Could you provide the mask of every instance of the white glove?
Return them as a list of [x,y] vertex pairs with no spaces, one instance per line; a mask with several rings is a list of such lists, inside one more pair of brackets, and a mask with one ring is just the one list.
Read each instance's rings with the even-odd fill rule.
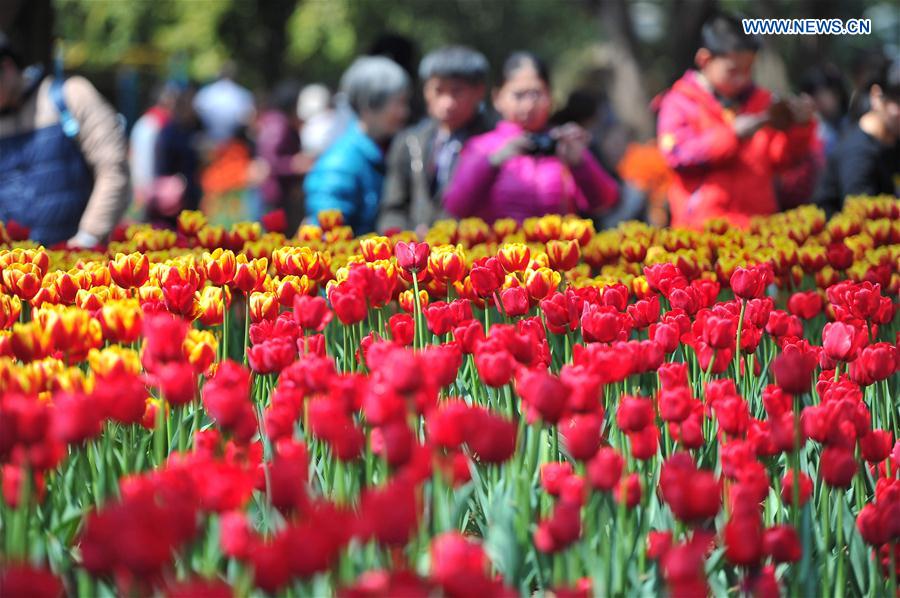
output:
[[100,243],[100,239],[92,234],[84,231],[79,231],[75,236],[68,240],[67,245],[68,247],[77,248],[92,248],[96,246]]

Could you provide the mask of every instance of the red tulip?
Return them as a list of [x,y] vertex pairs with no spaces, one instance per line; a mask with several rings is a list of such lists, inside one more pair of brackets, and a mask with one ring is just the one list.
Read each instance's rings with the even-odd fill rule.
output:
[[673,388],[661,390],[658,396],[657,401],[660,417],[663,421],[672,422],[682,422],[690,415],[694,401],[690,388],[686,386],[681,386]]
[[558,501],[555,506],[550,518],[540,522],[535,533],[535,545],[541,552],[550,553],[561,551],[576,541],[581,535],[580,505],[564,501]]
[[774,526],[765,530],[763,536],[763,552],[777,563],[795,562],[799,561],[802,555],[802,546],[798,535],[795,529],[789,524]]
[[644,272],[647,282],[651,289],[660,293],[664,296],[668,297],[672,289],[679,288],[684,288],[688,286],[688,281],[678,267],[670,263],[667,262],[645,267]]
[[857,528],[864,541],[871,546],[880,546],[888,542],[887,527],[884,520],[884,512],[878,505],[869,503],[865,505],[857,516]]
[[350,325],[358,323],[364,320],[367,315],[367,304],[365,295],[355,286],[345,282],[331,287],[329,294],[329,298],[335,313],[340,321],[346,325]]
[[581,317],[582,334],[585,342],[602,342],[607,343],[616,340],[623,340],[628,330],[624,320],[625,316],[612,307],[585,303]]
[[522,368],[517,376],[516,389],[529,413],[529,418],[539,418],[548,423],[555,424],[562,415],[566,407],[569,392],[567,386],[556,376],[542,369],[529,370]]
[[474,266],[470,272],[469,277],[473,288],[476,294],[480,297],[490,297],[500,286],[502,279],[498,277],[494,270],[490,268],[481,266]]
[[[430,550],[431,560],[431,578],[443,589],[444,595],[451,596],[480,595],[493,595],[497,592],[496,583],[488,574],[489,561],[481,545],[457,532],[447,532],[432,539]],[[426,589],[418,592],[385,591],[380,595],[425,595],[429,593]]]
[[166,598],[193,598],[200,596],[207,598],[230,598],[234,595],[232,589],[225,581],[199,578],[191,580],[172,583],[166,586],[165,593]]
[[661,557],[662,572],[669,592],[672,596],[704,596],[709,594],[704,567],[705,558],[708,552],[709,539],[707,535],[695,532],[690,540],[670,547]]
[[736,268],[730,279],[730,285],[732,290],[736,296],[742,299],[748,299],[759,298],[764,296],[767,286],[773,282],[773,273],[771,267],[767,264],[757,266],[743,267]]
[[545,318],[548,329],[555,334],[563,334],[577,329],[582,309],[579,305],[579,298],[569,290],[565,293],[555,292],[540,301],[540,306]]
[[719,482],[712,472],[697,469],[688,453],[679,452],[667,459],[662,466],[659,483],[662,498],[668,504],[677,519],[690,523],[715,517],[721,507],[721,490]]
[[859,465],[854,457],[853,452],[845,448],[839,447],[828,446],[822,452],[819,463],[819,473],[822,478],[829,486],[841,488],[849,488],[853,479],[857,473]]
[[657,322],[660,316],[660,307],[659,298],[656,294],[649,298],[640,300],[631,305],[627,305],[627,312],[633,320],[635,329],[642,330]]
[[640,475],[636,473],[632,473],[621,479],[615,489],[613,495],[616,501],[625,504],[626,508],[631,509],[635,508],[640,503],[642,494],[642,487]]
[[[16,596],[42,598],[59,598],[66,594],[63,584],[51,571],[25,563],[7,562],[0,571],[0,594],[7,596]],[[7,232],[12,230],[13,221],[6,221]]]
[[833,269],[840,271],[846,270],[853,264],[854,258],[852,251],[843,241],[836,241],[827,245],[826,252],[826,258]]
[[662,322],[651,324],[649,328],[649,338],[653,341],[657,343],[665,354],[671,354],[677,349],[680,343],[680,336],[678,327],[675,324]]
[[868,377],[873,383],[888,379],[897,371],[900,364],[900,356],[896,346],[886,342],[880,342],[865,347],[861,351],[859,357],[854,363],[863,369]]
[[475,354],[475,364],[481,379],[485,384],[491,387],[497,388],[501,387],[510,382],[514,372],[515,364],[515,360],[509,352],[504,350],[493,350],[485,348],[486,349],[479,349]]
[[511,287],[500,292],[499,294],[503,312],[509,317],[517,317],[527,314],[529,310],[529,304],[528,295],[524,288],[520,287]]
[[632,457],[639,460],[649,460],[657,454],[659,443],[659,431],[657,427],[652,424],[639,431],[627,433],[630,443]]
[[560,422],[560,434],[562,435],[563,445],[574,460],[585,461],[591,459],[599,449],[601,442],[601,430],[603,422],[601,417],[594,413],[574,415]]
[[604,447],[599,449],[593,458],[588,462],[586,470],[588,480],[595,489],[606,492],[611,492],[619,482],[624,468],[624,459],[613,447]]
[[404,346],[410,346],[413,342],[415,334],[415,323],[411,315],[403,313],[399,313],[394,315],[389,319],[388,324],[391,334],[391,338],[397,343]]
[[812,383],[812,377],[817,365],[815,355],[793,351],[780,354],[772,361],[771,368],[777,384],[787,393],[798,395],[808,392]]
[[476,320],[472,320],[455,327],[453,331],[454,338],[465,354],[470,354],[475,352],[477,347],[484,338],[484,329],[481,323]]
[[164,363],[171,362],[179,362],[183,360],[183,350],[182,346],[188,329],[188,323],[182,319],[174,317],[169,314],[159,314],[143,318],[143,329],[144,345],[141,358],[144,366],[147,371],[152,373],[155,369]]
[[672,546],[673,536],[672,531],[662,531],[650,530],[647,535],[647,545],[646,554],[649,559],[654,560],[659,560],[667,553]]
[[99,406],[90,396],[77,392],[75,393],[58,393],[54,395],[51,425],[51,433],[56,440],[67,444],[78,444],[100,435],[101,431],[101,415]]
[[450,305],[442,301],[438,301],[421,308],[428,328],[435,335],[442,336],[450,332],[457,321]]
[[787,305],[789,312],[805,320],[810,320],[819,314],[822,310],[823,303],[821,295],[816,291],[809,291],[805,292],[799,292],[792,295],[788,300]]
[[650,400],[642,397],[634,397],[627,395],[623,395],[620,400],[619,406],[616,413],[616,423],[621,430],[628,432],[638,432],[653,424],[654,416],[653,406]]
[[287,216],[284,209],[276,209],[267,213],[261,217],[260,221],[264,228],[269,232],[286,233],[288,224],[287,221]]
[[725,556],[728,561],[734,565],[751,566],[758,564],[763,554],[763,531],[759,516],[733,516],[725,526],[724,531]]
[[296,341],[282,337],[269,339],[248,349],[248,362],[253,371],[260,374],[278,373],[294,362],[298,355]]
[[154,378],[164,399],[171,405],[184,405],[193,401],[197,392],[196,374],[190,363],[182,362],[180,363],[169,363],[160,367]]
[[823,328],[823,346],[825,354],[834,361],[853,361],[857,356],[861,348],[868,343],[868,334],[865,327],[859,327],[843,322],[830,322]]
[[702,325],[702,340],[714,349],[733,349],[735,343],[737,327],[737,318],[725,317],[714,315],[710,315],[704,319],[698,319],[696,323]]
[[[800,471],[798,486],[799,491],[798,496],[799,502],[798,507],[803,507],[812,495],[813,487],[812,480],[804,473]],[[789,469],[782,478],[781,483],[781,493],[782,501],[789,505],[794,503],[793,495],[794,471]]]
[[293,306],[293,316],[295,321],[305,330],[321,332],[332,319],[333,315],[324,297],[318,296],[298,295],[294,297]]
[[500,463],[509,459],[515,453],[517,432],[516,423],[484,410],[474,410],[471,422],[471,426],[466,430],[465,441],[477,460],[486,463]]
[[394,253],[397,259],[398,265],[405,270],[415,273],[425,269],[427,265],[430,252],[430,248],[427,243],[405,242],[399,241],[394,248]]
[[880,463],[888,458],[894,443],[893,438],[893,433],[888,430],[873,430],[859,439],[862,458],[871,463]]
[[252,407],[250,403],[250,379],[249,372],[238,364],[230,360],[220,363],[214,376],[205,383],[202,390],[202,398],[205,410],[221,427],[228,428],[236,426],[243,415],[245,415],[248,409],[252,412]]

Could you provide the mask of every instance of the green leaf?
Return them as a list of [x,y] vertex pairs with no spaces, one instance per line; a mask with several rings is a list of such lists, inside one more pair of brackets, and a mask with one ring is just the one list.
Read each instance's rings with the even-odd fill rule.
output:
[[495,567],[503,576],[507,583],[514,586],[521,577],[520,572],[522,563],[521,548],[516,538],[514,513],[517,507],[513,504],[512,493],[507,492],[496,492],[487,510],[488,520],[488,529],[485,541],[485,550]]

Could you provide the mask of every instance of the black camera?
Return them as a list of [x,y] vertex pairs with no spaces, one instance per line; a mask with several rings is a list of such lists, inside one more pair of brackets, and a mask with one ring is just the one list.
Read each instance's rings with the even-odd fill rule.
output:
[[556,154],[557,144],[557,139],[548,133],[533,133],[528,135],[531,145],[527,151],[528,154],[538,156],[551,156]]

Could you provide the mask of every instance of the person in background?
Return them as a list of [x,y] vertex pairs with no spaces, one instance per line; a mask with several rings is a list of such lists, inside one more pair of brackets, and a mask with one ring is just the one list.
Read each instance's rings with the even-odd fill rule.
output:
[[19,54],[5,35],[0,31],[0,221],[15,221],[30,228],[30,238],[47,246],[66,243],[71,247],[92,247],[104,242],[127,208],[129,194],[129,177],[125,134],[115,112],[88,80],[77,76],[64,79],[47,75],[40,67],[25,68]]
[[343,133],[348,125],[353,119],[351,110],[345,106],[336,106],[334,98],[328,88],[324,84],[314,83],[304,87],[299,94],[296,111],[299,121],[302,151],[314,158],[319,156],[327,150]]
[[883,74],[870,83],[868,97],[863,97],[858,112],[863,112],[857,122],[849,127],[835,149],[816,193],[815,202],[827,211],[829,216],[842,209],[845,197],[853,195],[897,194],[897,178],[900,174],[900,62],[886,68]]
[[802,93],[809,95],[815,103],[818,126],[818,136],[822,143],[824,153],[826,158],[831,155],[839,139],[846,124],[848,105],[848,95],[840,71],[833,65],[828,64],[808,71],[803,78],[800,88]]
[[148,199],[146,211],[146,220],[157,226],[171,228],[176,227],[178,214],[183,210],[198,210],[202,192],[200,182],[200,136],[202,128],[193,106],[196,91],[189,86],[177,94],[171,117],[158,136],[155,149],[155,168],[153,188]]
[[770,92],[755,85],[751,77],[751,70],[759,45],[756,38],[744,34],[740,21],[730,16],[719,15],[706,22],[701,31],[702,43],[695,56],[696,69],[686,72],[661,99],[658,123],[658,145],[675,172],[669,191],[672,226],[700,228],[711,218],[724,218],[737,227],[747,227],[752,216],[771,214],[779,209],[774,188],[775,173],[800,161],[808,154],[815,132],[812,101],[809,97],[776,101]]
[[155,103],[137,120],[132,128],[129,140],[129,161],[131,177],[131,181],[135,202],[140,207],[144,206],[151,192],[155,174],[155,146],[159,133],[169,120],[178,94],[178,90],[174,83],[165,83],[157,93]]
[[232,63],[225,63],[217,80],[203,87],[194,95],[194,109],[201,120],[206,134],[212,144],[219,145],[228,141],[241,133],[251,122],[255,109],[254,97],[251,92],[234,81],[235,67]]
[[342,76],[340,86],[357,118],[346,131],[319,159],[304,181],[306,212],[311,222],[316,222],[318,212],[335,208],[342,212],[346,224],[352,227],[356,235],[372,232],[375,228],[385,173],[385,151],[393,137],[405,124],[409,113],[410,80],[405,71],[394,62],[384,57],[367,56],[358,58]]
[[384,193],[377,227],[379,231],[426,229],[443,215],[442,200],[443,192],[452,176],[459,154],[465,142],[471,137],[489,130],[487,119],[481,105],[484,98],[489,67],[487,60],[480,52],[461,46],[450,46],[433,51],[424,58],[419,69],[419,78],[424,81],[423,92],[429,116],[420,123],[401,132],[394,140],[388,155]]
[[309,171],[315,158],[301,152],[299,129],[299,121],[295,114],[298,94],[298,86],[288,80],[275,87],[271,95],[267,107],[259,116],[256,125],[256,149],[258,158],[265,166],[265,175],[260,184],[260,191],[263,213],[279,209],[284,210],[287,217],[289,235],[296,229],[302,217],[301,177]]
[[[619,162],[625,150],[617,150],[613,153],[599,144],[597,135],[593,133],[588,149],[601,165],[616,181],[619,186],[620,197],[616,207],[594,217],[595,225],[598,230],[614,227],[621,222],[632,220],[645,220],[647,201],[646,194],[630,184],[622,181],[615,167]],[[585,89],[576,89],[568,96],[565,106],[551,116],[551,123],[562,125],[572,121],[591,133],[601,129],[613,135],[624,128],[613,123],[601,123],[601,117],[606,116],[608,120],[612,120],[608,105],[608,101]]]
[[617,203],[618,191],[615,180],[605,172],[588,150],[590,136],[574,122],[552,129],[547,129],[552,105],[549,74],[546,65],[534,55],[526,52],[515,52],[504,62],[501,85],[494,93],[494,105],[503,119],[494,130],[469,140],[462,151],[456,171],[445,193],[444,206],[449,213],[460,218],[477,216],[490,223],[501,218],[513,218],[521,222],[526,218],[551,214],[591,213],[600,208],[607,208]]

